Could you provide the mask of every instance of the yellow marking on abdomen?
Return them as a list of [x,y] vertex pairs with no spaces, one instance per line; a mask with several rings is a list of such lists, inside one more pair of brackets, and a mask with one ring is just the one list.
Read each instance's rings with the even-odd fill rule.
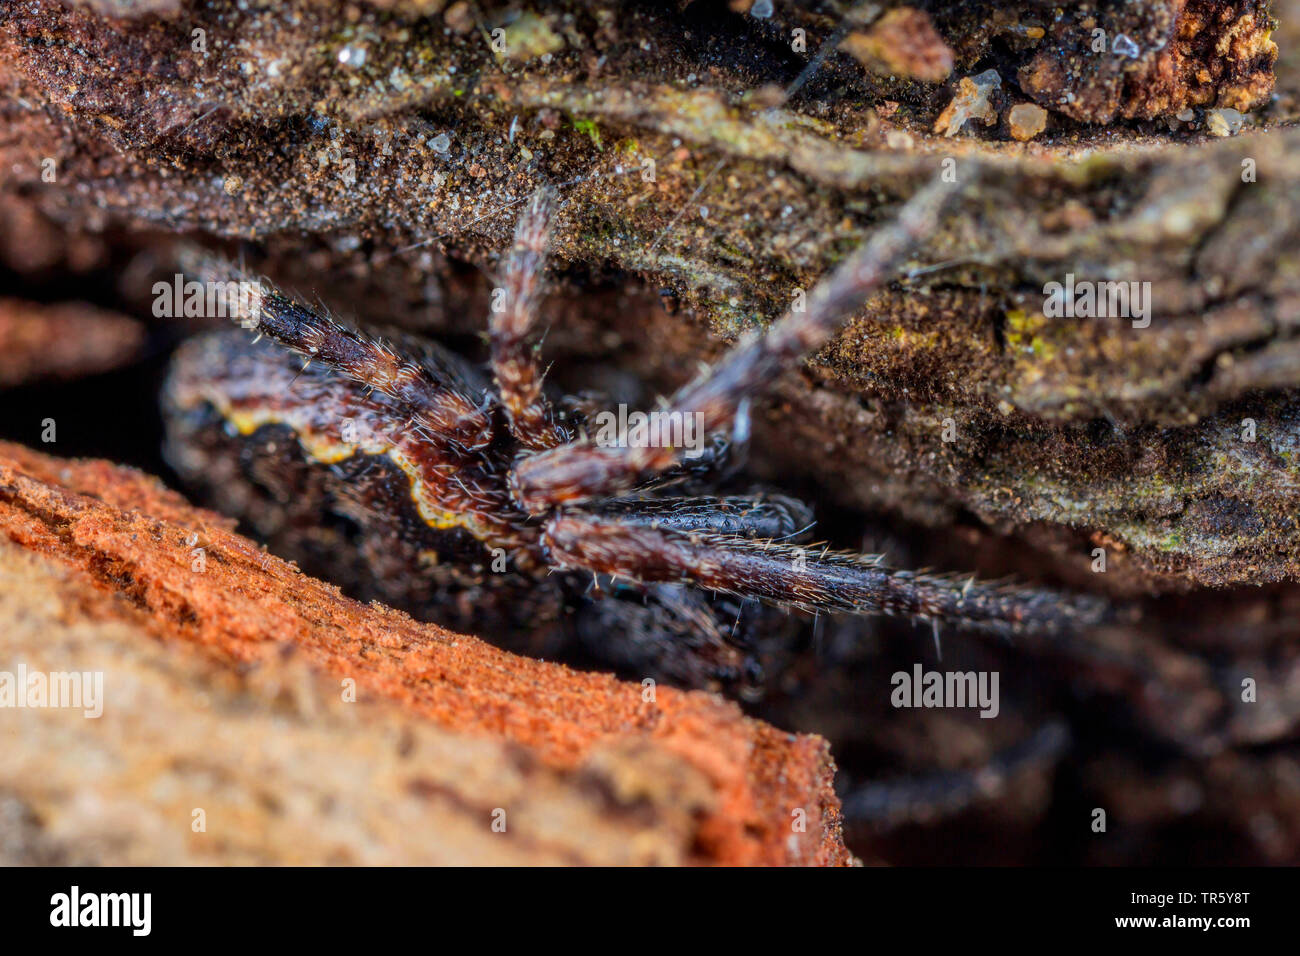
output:
[[373,441],[353,443],[335,441],[314,431],[303,428],[282,411],[266,408],[236,410],[206,394],[205,399],[215,405],[223,416],[244,436],[249,436],[264,425],[282,424],[290,428],[303,449],[313,461],[324,464],[336,464],[358,453],[386,456],[407,475],[411,482],[413,500],[422,519],[431,527],[439,529],[462,528],[481,541],[490,540],[472,514],[451,512],[436,508],[428,502],[425,483],[416,464],[390,442]]

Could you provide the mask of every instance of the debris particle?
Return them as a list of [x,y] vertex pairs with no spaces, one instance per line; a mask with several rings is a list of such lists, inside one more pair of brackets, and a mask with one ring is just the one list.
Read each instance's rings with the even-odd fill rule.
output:
[[1001,79],[996,70],[990,69],[974,77],[965,77],[960,80],[957,93],[935,123],[934,131],[949,137],[957,134],[969,119],[978,119],[988,127],[996,123],[999,114],[990,101],[990,95],[1001,86]]
[[355,45],[350,45],[342,48],[338,54],[338,60],[340,64],[352,67],[360,67],[364,65],[366,58],[366,50],[363,46]]
[[886,144],[890,149],[902,151],[912,150],[914,144],[913,137],[905,131],[901,130],[891,130],[886,133]]
[[1130,38],[1126,35],[1121,33],[1116,36],[1112,44],[1112,50],[1115,54],[1127,57],[1132,59],[1136,59],[1140,57],[1141,51],[1137,44]]
[[1022,103],[1013,107],[1008,114],[1009,131],[1012,137],[1018,141],[1025,142],[1033,139],[1045,130],[1047,119],[1047,112],[1042,108],[1034,104]]
[[1206,123],[1207,129],[1212,135],[1220,137],[1232,136],[1239,132],[1243,125],[1243,116],[1238,110],[1230,108],[1211,109],[1207,114]]
[[474,22],[469,3],[464,0],[460,0],[448,7],[444,15],[444,21],[451,30],[458,34],[466,34],[474,28]]
[[953,65],[953,52],[938,33],[925,12],[908,7],[888,11],[867,30],[850,32],[839,46],[854,57],[868,70],[879,75],[894,76],[931,83],[943,82],[950,75]]
[[558,52],[564,49],[565,41],[551,27],[547,18],[530,13],[525,13],[505,28],[504,38],[505,44],[505,56],[515,60],[527,60]]

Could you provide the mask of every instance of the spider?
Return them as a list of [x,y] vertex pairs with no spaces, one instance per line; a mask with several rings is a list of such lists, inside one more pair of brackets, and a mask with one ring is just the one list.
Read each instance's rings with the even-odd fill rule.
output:
[[[488,318],[491,382],[473,364],[436,344],[399,333],[382,338],[354,329],[261,283],[242,324],[256,327],[257,337],[233,328],[193,338],[179,349],[164,390],[168,458],[178,472],[265,535],[358,585],[357,589],[456,628],[505,639],[517,633],[544,634],[526,649],[552,655],[574,641],[604,665],[689,686],[761,694],[770,646],[788,638],[790,613],[889,614],[942,624],[1002,635],[1065,633],[1104,620],[1109,606],[1099,598],[888,568],[881,558],[808,544],[811,510],[793,498],[762,490],[740,495],[707,493],[748,433],[748,406],[776,376],[822,346],[935,226],[956,187],[937,181],[920,189],[888,224],[816,286],[801,309],[748,336],[666,402],[665,410],[699,422],[709,441],[692,450],[672,441],[604,442],[591,436],[591,401],[548,398],[535,335],[556,195],[544,188],[527,199],[504,264],[497,306]],[[232,267],[209,260],[196,271],[228,281]]]

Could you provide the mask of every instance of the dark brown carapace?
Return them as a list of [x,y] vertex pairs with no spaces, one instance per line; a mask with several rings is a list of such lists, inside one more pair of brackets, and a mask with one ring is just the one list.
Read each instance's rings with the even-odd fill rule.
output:
[[[773,492],[726,496],[694,493],[727,458],[731,436],[744,435],[748,402],[776,375],[825,343],[930,230],[956,187],[936,182],[921,189],[882,230],[814,289],[804,307],[748,338],[667,402],[666,415],[692,416],[710,440],[693,451],[669,442],[596,441],[577,401],[547,399],[534,335],[553,201],[545,191],[531,198],[520,220],[489,323],[492,383],[471,364],[429,342],[403,336],[381,339],[344,326],[261,283],[245,318],[258,334],[229,330],[191,340],[179,352],[165,391],[170,462],[187,480],[313,567],[332,568],[360,594],[380,598],[451,626],[477,633],[540,654],[555,655],[573,640],[598,660],[633,676],[752,692],[762,683],[761,650],[789,630],[790,611],[897,615],[999,634],[1060,633],[1100,621],[1108,607],[1098,599],[885,568],[879,558],[809,545],[810,509]],[[208,261],[199,271],[216,282],[232,279],[229,267]]]

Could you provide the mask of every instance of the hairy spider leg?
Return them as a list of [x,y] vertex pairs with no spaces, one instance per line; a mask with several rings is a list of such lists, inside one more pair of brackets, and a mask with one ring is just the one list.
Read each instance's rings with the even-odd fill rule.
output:
[[[905,203],[892,223],[876,231],[868,242],[813,289],[802,312],[793,309],[763,334],[750,334],[700,377],[677,392],[665,409],[668,415],[698,416],[706,433],[730,428],[745,402],[768,387],[775,377],[827,342],[873,291],[885,284],[905,256],[935,228],[943,210],[959,187],[936,178]],[[554,507],[623,493],[683,460],[684,449],[664,443],[651,446],[607,446],[586,439],[521,459],[510,478],[514,498],[527,511],[537,515]]]
[[568,619],[576,642],[609,666],[617,666],[630,676],[656,675],[681,686],[728,690],[752,698],[762,695],[765,673],[748,629],[737,635],[733,608],[714,604],[704,592],[677,584],[650,584],[625,593],[619,584],[607,582],[601,585],[609,590],[604,598],[589,603]]
[[542,391],[544,373],[538,360],[539,350],[530,340],[542,294],[546,251],[550,233],[553,204],[551,193],[543,188],[532,195],[518,221],[502,277],[504,297],[501,302],[495,293],[489,324],[492,369],[510,432],[524,448],[534,451],[546,450],[566,443],[570,438]]
[[788,541],[800,539],[814,524],[811,508],[790,496],[775,494],[743,495],[613,499],[583,507],[582,513],[627,524],[690,533],[734,534],[746,537]]
[[[233,316],[239,323],[307,358],[307,364],[317,361],[357,383],[393,398],[414,429],[430,433],[453,445],[474,452],[487,446],[494,437],[493,423],[486,404],[476,399],[449,377],[437,376],[428,364],[412,360],[381,339],[349,327],[290,298],[263,278],[253,283],[255,290],[246,309]],[[242,279],[242,274],[229,262],[201,254],[185,258],[186,271],[220,282]]]
[[570,509],[549,518],[542,539],[551,561],[559,567],[625,577],[640,582],[676,581],[800,611],[890,615],[942,622],[981,632],[1009,637],[1024,634],[1063,635],[1103,622],[1112,614],[1108,602],[1093,596],[1063,594],[1052,590],[979,582],[972,578],[889,569],[878,557],[731,535],[682,532]]

